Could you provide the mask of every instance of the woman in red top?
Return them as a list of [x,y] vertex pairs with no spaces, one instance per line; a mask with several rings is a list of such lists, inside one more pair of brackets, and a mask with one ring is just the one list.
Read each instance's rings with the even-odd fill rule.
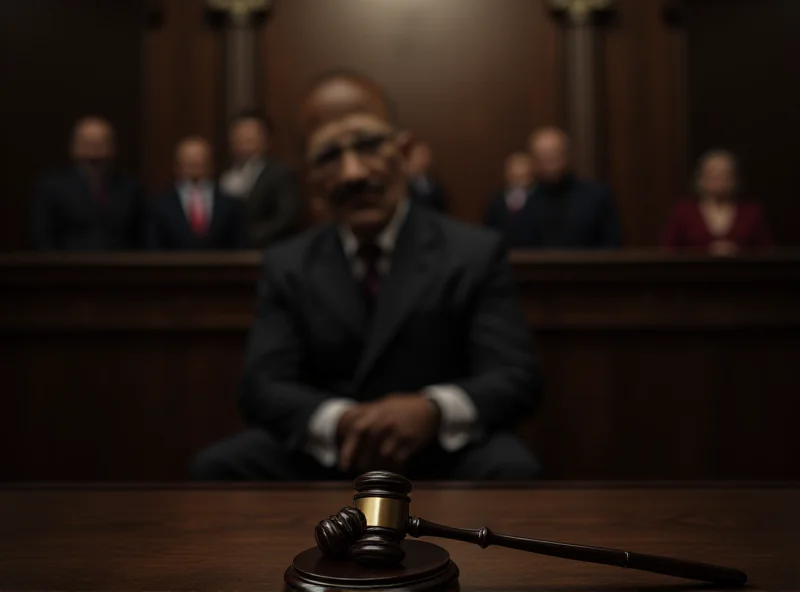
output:
[[697,182],[698,200],[684,200],[677,204],[673,212],[663,240],[663,247],[669,250],[701,250],[717,255],[729,255],[745,250],[772,246],[772,237],[760,206],[754,203],[743,203],[736,200],[737,176],[737,163],[735,157],[729,152],[718,150],[707,153],[701,159],[698,167]]

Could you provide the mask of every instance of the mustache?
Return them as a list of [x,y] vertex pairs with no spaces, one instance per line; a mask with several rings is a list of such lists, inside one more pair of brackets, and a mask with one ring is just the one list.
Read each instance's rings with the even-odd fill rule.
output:
[[386,189],[386,184],[375,180],[365,179],[341,184],[332,191],[331,198],[334,204],[340,205],[352,199],[357,199],[372,194],[382,194]]

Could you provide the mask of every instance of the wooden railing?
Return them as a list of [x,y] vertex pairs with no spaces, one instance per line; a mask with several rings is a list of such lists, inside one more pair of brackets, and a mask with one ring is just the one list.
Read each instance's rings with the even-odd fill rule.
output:
[[[524,432],[544,464],[547,477],[559,479],[800,479],[800,445],[795,411],[800,382],[800,253],[791,252],[731,259],[676,257],[646,252],[613,253],[512,253],[512,261],[543,369],[545,396],[542,408]],[[8,255],[0,257],[0,480],[183,480],[191,456],[204,445],[241,429],[234,400],[246,334],[251,321],[261,257],[256,252],[227,254]]]

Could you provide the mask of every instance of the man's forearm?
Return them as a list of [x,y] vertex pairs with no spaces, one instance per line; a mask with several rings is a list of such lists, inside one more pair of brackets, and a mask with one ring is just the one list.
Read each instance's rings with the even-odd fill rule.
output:
[[301,449],[306,442],[309,424],[314,413],[322,403],[335,397],[335,395],[309,387],[297,382],[268,380],[262,377],[245,377],[240,391],[239,406],[241,414],[249,424],[261,427],[269,431],[281,440],[289,449]]

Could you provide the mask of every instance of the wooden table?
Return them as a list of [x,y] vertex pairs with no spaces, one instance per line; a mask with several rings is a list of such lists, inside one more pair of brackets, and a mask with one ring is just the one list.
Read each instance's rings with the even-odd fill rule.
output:
[[[281,589],[284,571],[297,553],[313,545],[313,529],[318,521],[352,502],[350,484],[200,488],[140,486],[10,488],[0,491],[0,590],[240,591]],[[438,522],[465,527],[489,526],[498,532],[672,556],[726,565],[748,572],[753,590],[800,590],[800,487],[747,485],[637,486],[543,484],[517,489],[419,485],[412,494],[412,513]],[[566,561],[497,548],[482,549],[464,543],[440,541],[460,567],[463,591],[581,590],[675,590],[695,586],[691,582],[624,569]]]

